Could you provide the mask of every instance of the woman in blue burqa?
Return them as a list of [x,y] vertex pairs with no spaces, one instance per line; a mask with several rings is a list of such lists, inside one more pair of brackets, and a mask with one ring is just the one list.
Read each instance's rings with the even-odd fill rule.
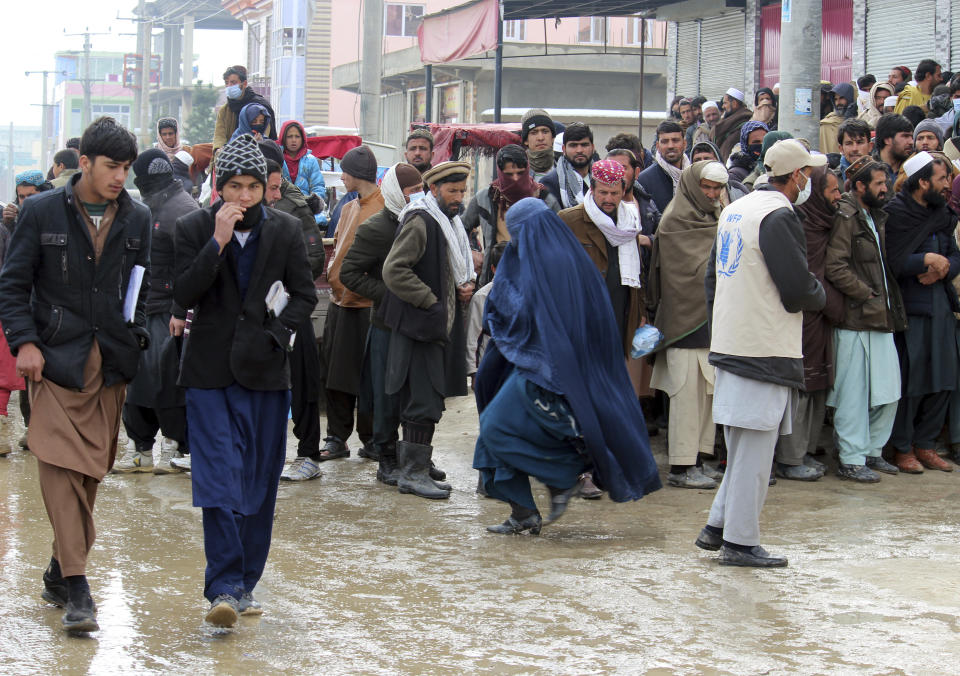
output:
[[484,324],[492,337],[478,371],[476,385],[480,425],[473,466],[478,469],[488,496],[511,504],[511,514],[503,524],[487,527],[492,533],[539,533],[543,522],[533,497],[529,476],[547,484],[552,501],[546,524],[559,518],[580,487],[580,474],[592,470],[595,482],[606,490],[614,501],[636,500],[661,487],[641,409],[625,368],[621,343],[605,283],[569,228],[540,199],[526,198],[511,206],[505,217],[511,240],[501,259],[485,309]]

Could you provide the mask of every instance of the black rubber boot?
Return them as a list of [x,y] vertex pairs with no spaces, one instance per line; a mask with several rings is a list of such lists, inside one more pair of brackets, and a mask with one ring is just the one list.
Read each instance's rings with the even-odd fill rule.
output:
[[551,498],[551,510],[546,520],[547,525],[554,522],[564,514],[571,499],[579,495],[580,491],[583,486],[584,482],[582,474],[581,477],[575,485],[566,490],[548,486]]
[[532,510],[511,501],[511,515],[504,523],[486,527],[489,532],[500,534],[519,534],[529,530],[531,535],[539,535],[542,525],[542,521],[541,516],[537,510]]
[[376,477],[378,481],[390,486],[397,486],[399,475],[399,471],[397,463],[397,450],[395,442],[380,447],[379,464]]
[[397,445],[397,457],[399,469],[398,490],[402,493],[412,493],[420,497],[431,499],[448,499],[451,491],[440,489],[429,475],[430,460],[433,450],[432,446],[414,443],[407,441],[400,441]]
[[89,587],[85,576],[73,576],[65,579],[68,585],[68,599],[62,621],[64,629],[71,633],[83,633],[100,630],[96,619],[96,607],[91,597]]
[[44,590],[41,597],[48,602],[58,607],[65,607],[68,601],[68,586],[66,581],[63,577],[58,561],[52,557],[48,566],[43,575]]

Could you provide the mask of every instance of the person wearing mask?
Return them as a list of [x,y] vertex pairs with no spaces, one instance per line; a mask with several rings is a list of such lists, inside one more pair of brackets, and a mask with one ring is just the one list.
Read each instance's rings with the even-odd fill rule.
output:
[[[238,125],[240,110],[250,103],[257,103],[265,107],[270,120],[276,120],[276,116],[268,100],[250,87],[247,81],[247,69],[241,65],[236,65],[228,68],[223,75],[226,98],[226,104],[218,108],[212,145],[214,156],[231,138]],[[265,136],[276,141],[276,129],[271,124]]]
[[[134,183],[140,191],[141,199],[150,209],[154,226],[150,248],[151,282],[146,301],[147,330],[150,334],[150,346],[141,353],[138,373],[128,386],[122,413],[123,424],[130,441],[124,455],[113,466],[114,473],[152,472],[156,474],[176,473],[178,469],[170,463],[187,452],[186,410],[183,390],[176,383],[186,312],[174,303],[173,288],[175,277],[175,249],[176,223],[179,218],[199,209],[197,203],[184,192],[164,151],[154,148],[141,152],[132,166],[135,175]],[[153,450],[157,432],[162,434],[160,460],[154,465]]]
[[792,432],[792,414],[803,379],[802,344],[802,311],[822,310],[825,302],[824,289],[807,267],[803,229],[793,207],[804,203],[812,191],[811,172],[826,164],[826,156],[810,154],[800,142],[790,139],[776,142],[767,153],[765,160],[770,182],[725,208],[720,216],[717,237],[705,274],[711,335],[710,362],[716,369],[713,404],[713,422],[723,425],[728,454],[726,471],[696,545],[710,551],[720,550],[720,565],[759,567],[786,567],[787,558],[770,555],[759,543],[759,515],[765,498],[778,435]]
[[165,117],[158,120],[157,125],[157,141],[154,145],[154,147],[164,152],[167,157],[171,162],[178,152],[183,151],[190,152],[190,146],[181,143],[179,132],[179,123],[174,117]]
[[[475,276],[468,238],[459,215],[471,167],[467,162],[442,162],[423,175],[423,181],[430,190],[423,198],[412,203],[399,215],[400,229],[383,266],[383,278],[387,288],[380,311],[384,323],[391,331],[385,386],[385,393],[399,397],[402,438],[397,445],[398,491],[430,499],[449,499],[450,485],[437,483],[431,476],[434,430],[442,415],[448,383],[445,347],[451,342],[459,303],[468,303],[473,293]],[[461,347],[459,368],[463,369],[465,358]]]
[[658,125],[656,135],[657,150],[654,158],[656,162],[637,175],[637,182],[653,199],[658,209],[662,213],[673,198],[676,191],[682,169],[690,165],[690,160],[685,153],[685,144],[682,127],[676,122],[667,120]]
[[[369,218],[357,231],[353,244],[347,252],[340,270],[340,280],[347,289],[373,301],[369,333],[364,356],[364,370],[368,372],[373,391],[373,441],[378,459],[377,481],[395,487],[398,481],[397,444],[399,437],[400,417],[399,398],[394,394],[387,394],[385,383],[391,332],[379,312],[387,289],[383,279],[383,266],[394,242],[399,226],[399,216],[411,200],[423,198],[423,184],[421,174],[411,164],[399,163],[388,169],[380,185],[385,207]],[[436,469],[430,471],[432,477],[442,481]]]
[[251,135],[257,141],[261,141],[272,131],[273,123],[273,119],[266,107],[258,103],[251,103],[241,109],[238,118],[238,124],[230,140],[233,140],[243,134]]
[[884,82],[878,82],[871,87],[869,96],[867,100],[865,109],[860,113],[858,117],[869,125],[871,129],[875,128],[878,120],[884,114],[885,98],[894,96],[894,87],[890,83]]
[[833,326],[842,320],[844,313],[843,296],[826,280],[825,269],[828,243],[834,226],[837,204],[841,197],[838,176],[826,167],[817,167],[811,173],[811,196],[796,209],[801,218],[805,237],[808,270],[815,276],[824,289],[826,301],[822,310],[805,311],[803,315],[802,342],[803,348],[803,387],[798,396],[798,404],[793,420],[792,433],[778,437],[774,456],[776,476],[787,480],[814,481],[825,475],[826,467],[813,457],[825,419],[827,395],[833,383],[835,370],[833,339]]
[[548,190],[534,179],[527,162],[529,153],[516,144],[509,144],[500,149],[496,156],[497,177],[486,190],[479,191],[471,200],[462,218],[465,227],[471,232],[479,227],[483,242],[484,258],[478,282],[482,287],[492,279],[489,256],[495,244],[502,241],[510,241],[504,218],[508,208],[525,197],[536,197],[543,200],[556,212],[560,211],[561,205]]
[[722,105],[724,113],[722,119],[713,127],[711,139],[721,150],[721,161],[725,163],[733,148],[739,142],[740,129],[752,116],[752,111],[746,107],[744,95],[740,90],[730,87],[723,97]]
[[954,312],[960,311],[960,302],[951,282],[960,272],[960,256],[954,236],[956,221],[946,204],[944,193],[950,189],[948,162],[921,151],[909,158],[903,166],[907,178],[903,187],[884,208],[888,216],[886,232],[886,250],[891,271],[899,284],[907,317],[907,328],[894,336],[900,359],[902,391],[890,440],[896,451],[896,464],[901,472],[921,473],[924,468],[951,471],[953,466],[941,459],[936,451],[936,440],[944,424],[951,391],[957,388],[958,364]]
[[541,179],[540,183],[545,186],[565,210],[583,202],[590,167],[595,150],[593,133],[587,125],[575,121],[565,129],[562,138],[562,155],[559,159],[556,166]]
[[877,121],[874,146],[874,158],[885,164],[891,188],[903,163],[913,154],[913,127],[907,119],[900,115],[892,114],[885,114]]
[[554,168],[553,142],[556,135],[556,130],[553,120],[547,112],[541,109],[529,109],[523,116],[521,120],[521,137],[523,146],[528,157],[528,163],[532,172],[534,181],[539,181]]
[[[486,495],[511,505],[507,520],[486,530],[497,534],[540,533],[542,526],[560,518],[581,486],[583,474],[590,469],[616,502],[637,500],[661,487],[637,397],[633,394],[618,352],[620,337],[617,323],[605,299],[604,285],[573,234],[542,201],[528,198],[517,203],[506,214],[511,237],[488,298],[486,314],[491,340],[477,376],[477,400],[480,413],[480,429],[472,466],[479,471]],[[546,484],[550,494],[550,513],[542,519],[529,485],[530,475]],[[603,171],[597,167],[611,160],[596,162],[592,172]]]
[[928,111],[927,105],[935,87],[942,82],[941,66],[931,59],[923,59],[919,64],[915,72],[915,83],[907,83],[899,93],[896,106],[894,112],[901,114],[908,106],[917,106],[921,108],[924,114]]
[[882,449],[890,437],[901,389],[899,361],[893,333],[906,327],[906,318],[899,286],[891,271],[886,253],[886,211],[887,176],[883,165],[868,155],[856,160],[846,171],[851,190],[844,194],[839,202],[827,248],[824,278],[842,295],[845,310],[834,331],[835,378],[825,403],[834,410],[833,421],[839,462],[837,472],[841,479],[873,484],[881,479],[875,472],[897,474],[899,469],[882,458]]
[[[216,627],[235,626],[239,615],[263,612],[253,593],[263,573],[269,552],[279,478],[285,459],[291,376],[288,356],[298,327],[308,319],[317,299],[299,223],[291,216],[264,206],[267,164],[253,137],[244,134],[222,148],[218,157],[217,191],[222,198],[211,206],[186,215],[177,221],[174,299],[178,306],[195,310],[189,338],[185,343],[179,378],[180,385],[185,387],[194,506],[201,508],[206,566],[203,592],[210,605],[204,620]],[[278,280],[289,298],[283,310],[268,309],[267,296]]]
[[281,128],[279,139],[283,154],[282,170],[284,178],[298,187],[304,196],[308,196],[312,194],[325,198],[326,194],[326,187],[319,163],[307,146],[306,133],[301,123],[294,120],[288,120]]
[[703,463],[704,456],[713,456],[715,427],[712,416],[714,369],[708,362],[710,341],[703,281],[716,234],[718,218],[723,207],[721,197],[726,187],[728,172],[718,161],[697,161],[682,172],[677,195],[670,203],[661,220],[654,243],[646,302],[652,322],[665,334],[654,363],[651,386],[666,393],[669,398],[668,438],[669,486],[713,490],[723,475]]
[[740,183],[758,167],[763,146],[763,139],[770,131],[769,127],[763,122],[751,120],[741,126],[739,150],[735,150],[730,156],[728,161],[729,169],[729,178]]

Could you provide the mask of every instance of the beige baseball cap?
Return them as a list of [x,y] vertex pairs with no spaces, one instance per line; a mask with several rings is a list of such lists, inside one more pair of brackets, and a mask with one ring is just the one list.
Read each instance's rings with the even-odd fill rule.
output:
[[808,167],[820,167],[827,164],[827,156],[822,154],[811,154],[797,139],[784,139],[777,142],[767,150],[764,160],[764,164],[770,176],[785,176],[797,169]]

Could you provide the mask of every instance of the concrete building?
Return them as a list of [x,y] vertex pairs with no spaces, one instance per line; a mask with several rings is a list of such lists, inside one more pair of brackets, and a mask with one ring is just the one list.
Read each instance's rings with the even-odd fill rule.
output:
[[[134,115],[135,107],[135,91],[124,84],[124,74],[125,54],[121,52],[104,52],[90,51],[90,120],[103,115],[109,115],[128,128],[137,127]],[[56,76],[54,81],[52,126],[53,132],[53,152],[64,146],[67,139],[81,135],[83,131],[84,78],[83,51],[62,51],[54,54]]]
[[0,200],[7,202],[13,201],[16,197],[14,181],[16,174],[31,169],[37,169],[46,172],[49,167],[41,167],[39,163],[41,140],[41,126],[14,125],[0,127]]

